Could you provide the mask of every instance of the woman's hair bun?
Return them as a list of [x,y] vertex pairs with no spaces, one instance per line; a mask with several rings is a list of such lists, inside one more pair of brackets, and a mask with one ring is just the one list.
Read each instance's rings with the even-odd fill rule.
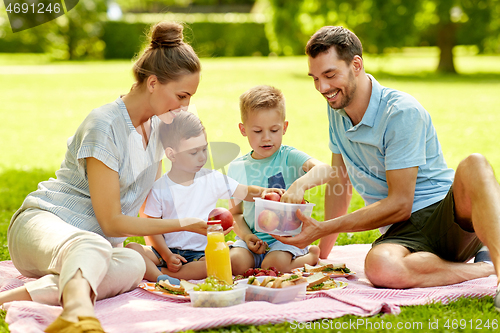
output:
[[152,29],[151,34],[151,44],[152,48],[170,48],[179,46],[183,44],[183,26],[179,23],[164,21],[157,23]]

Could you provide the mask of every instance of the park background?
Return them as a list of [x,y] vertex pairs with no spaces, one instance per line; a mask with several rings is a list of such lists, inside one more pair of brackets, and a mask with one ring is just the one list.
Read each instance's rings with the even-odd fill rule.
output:
[[[185,36],[201,57],[202,79],[192,102],[207,129],[209,141],[235,142],[244,154],[251,148],[238,131],[238,98],[241,93],[256,84],[270,84],[282,89],[287,101],[287,120],[291,123],[283,141],[326,163],[330,161],[326,104],[307,75],[307,62],[303,49],[310,35],[323,25],[343,25],[354,31],[363,42],[365,67],[383,85],[404,91],[414,96],[431,114],[448,166],[454,169],[467,154],[482,153],[487,157],[498,175],[500,171],[500,155],[496,146],[500,141],[499,127],[500,113],[500,0],[325,0],[286,1],[282,0],[161,0],[156,1],[116,0],[112,2],[80,0],[77,6],[58,19],[25,31],[12,33],[5,8],[0,6],[0,260],[9,260],[6,242],[6,232],[10,218],[27,194],[35,189],[38,182],[54,176],[64,156],[67,141],[90,110],[112,101],[129,90],[133,82],[131,60],[145,44],[144,33],[152,23],[165,19],[186,22]],[[436,305],[407,308],[395,320],[446,318],[500,318],[494,311],[490,297],[478,300],[464,299],[446,306]],[[378,231],[341,235],[337,244],[368,243],[378,236]],[[305,197],[316,205],[313,217],[323,219],[323,186],[308,192]],[[230,327],[230,331],[250,330],[291,331],[287,325],[270,325],[266,327]],[[351,203],[351,211],[364,205],[356,193]],[[391,320],[377,315],[372,321]],[[8,327],[0,320],[6,332]]]

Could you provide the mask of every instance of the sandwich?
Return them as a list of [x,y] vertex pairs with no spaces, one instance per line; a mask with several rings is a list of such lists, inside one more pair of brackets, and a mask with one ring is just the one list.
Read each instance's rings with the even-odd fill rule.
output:
[[321,264],[317,266],[313,266],[306,264],[304,264],[304,271],[310,273],[324,272],[325,273],[337,273],[341,274],[350,273],[351,271],[347,268],[345,263],[339,263],[335,264],[329,263],[331,264]]
[[160,291],[175,295],[182,295],[186,296],[188,295],[187,291],[194,288],[196,285],[185,280],[181,280],[179,285],[175,285],[171,284],[168,280],[160,280],[160,281],[156,283],[155,288]]
[[322,272],[318,272],[306,278],[306,280],[308,284],[307,288],[309,289],[319,285],[326,281],[330,279],[330,277],[329,276],[322,273]]
[[286,274],[280,277],[271,277],[273,276],[265,277],[260,284],[258,280],[255,276],[249,277],[247,284],[249,284],[263,287],[274,288],[284,288],[288,286],[291,286],[307,282],[307,280],[300,275],[294,274]]

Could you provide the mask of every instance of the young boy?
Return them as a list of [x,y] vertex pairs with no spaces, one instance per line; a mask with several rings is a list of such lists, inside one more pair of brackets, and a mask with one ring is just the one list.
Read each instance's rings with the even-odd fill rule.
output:
[[[301,203],[306,190],[315,186],[323,184],[329,180],[332,173],[331,167],[290,146],[282,145],[282,137],[286,132],[288,123],[285,119],[285,100],[281,91],[271,86],[255,86],[240,96],[240,102],[241,122],[239,126],[241,134],[248,138],[252,151],[230,163],[228,175],[242,184],[288,189],[280,201],[285,202]],[[268,234],[255,231],[255,202],[240,202],[237,206],[230,208],[236,222],[235,228],[238,238],[231,248],[231,262],[234,275],[242,274],[249,268],[258,267],[267,268],[275,266],[280,272],[288,272],[305,264],[313,265],[317,264],[319,257],[319,248],[315,246],[303,249],[281,243]]]
[[[211,210],[215,208],[218,199],[228,199],[232,196],[241,200],[253,200],[257,196],[261,196],[270,191],[285,192],[278,189],[266,189],[254,186],[239,185],[236,181],[216,171],[203,168],[207,160],[207,141],[204,127],[198,117],[191,113],[184,111],[176,116],[174,120],[161,131],[161,140],[165,149],[165,155],[171,162],[171,170],[156,181],[147,199],[144,212],[149,218],[180,219],[181,225],[183,218],[196,217],[206,220]],[[160,276],[174,282],[163,274],[180,279],[201,279],[206,277],[206,264],[204,260],[204,251],[207,244],[207,236],[185,231],[181,231],[160,235],[154,235],[145,237],[152,246],[145,246],[135,243],[130,243],[126,246],[139,252],[144,257],[146,264],[146,272],[144,278],[150,281],[157,281]]]

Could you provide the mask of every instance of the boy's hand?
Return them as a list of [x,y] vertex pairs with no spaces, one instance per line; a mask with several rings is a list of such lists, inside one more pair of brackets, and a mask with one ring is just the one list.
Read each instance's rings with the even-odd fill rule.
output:
[[261,194],[261,198],[265,199],[266,194],[271,193],[278,193],[281,197],[285,192],[285,190],[280,188],[264,188]]
[[266,252],[267,247],[267,243],[258,238],[255,234],[250,234],[246,236],[245,237],[245,241],[249,250],[257,254],[262,254]]
[[234,230],[235,223],[233,219],[233,224],[232,226],[228,228],[223,231],[224,235],[230,234],[229,233],[233,230]]
[[304,197],[305,192],[299,187],[297,186],[293,186],[296,184],[294,183],[281,197],[281,202],[299,204],[303,203]]
[[185,258],[180,255],[176,254],[172,254],[172,255],[167,257],[165,260],[166,264],[167,262],[167,267],[169,271],[174,272],[178,272],[182,266],[182,262],[186,263],[187,261]]

